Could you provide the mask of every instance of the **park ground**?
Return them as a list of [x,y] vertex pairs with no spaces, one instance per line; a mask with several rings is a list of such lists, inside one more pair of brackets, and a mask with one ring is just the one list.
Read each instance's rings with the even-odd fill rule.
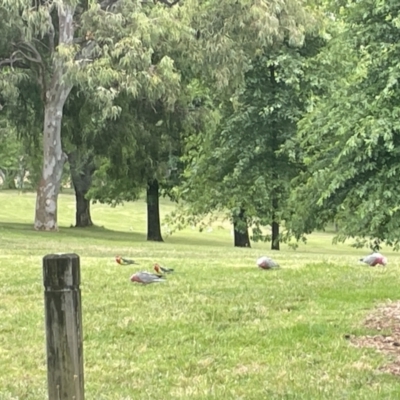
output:
[[[230,226],[222,224],[202,233],[190,228],[166,237],[164,243],[150,243],[145,240],[145,203],[140,201],[113,208],[98,204],[93,205],[92,216],[97,227],[89,229],[70,228],[74,221],[74,196],[66,192],[60,196],[59,211],[60,233],[39,233],[32,230],[35,201],[35,194],[1,191],[0,196],[0,400],[39,400],[47,397],[42,267],[42,256],[56,252],[76,252],[81,258],[85,377],[86,399],[100,400],[161,399],[255,399],[400,399],[400,378],[388,368],[397,354],[397,341],[388,339],[389,352],[383,353],[364,345],[392,335],[390,322],[399,321],[396,301],[400,299],[400,256],[389,249],[383,249],[390,262],[386,268],[364,267],[357,259],[368,253],[367,249],[354,249],[349,244],[333,245],[331,232],[311,234],[307,243],[294,250],[285,247],[272,255],[282,266],[281,270],[263,271],[256,268],[254,260],[261,255],[271,255],[268,244],[256,244],[250,249],[233,248]],[[129,276],[138,269],[150,271],[155,261],[177,270],[165,283],[143,286],[130,283]],[[141,266],[118,266],[113,259],[118,254],[137,260]],[[379,305],[386,305],[391,317],[370,317]],[[161,207],[162,216],[173,210],[173,204],[163,200]]]

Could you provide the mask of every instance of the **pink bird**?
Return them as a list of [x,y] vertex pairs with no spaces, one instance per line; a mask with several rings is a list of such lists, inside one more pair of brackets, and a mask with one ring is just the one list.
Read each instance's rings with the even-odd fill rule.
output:
[[268,257],[264,256],[258,259],[256,263],[259,268],[264,269],[273,269],[281,267],[275,261]]
[[382,255],[383,254],[378,253],[374,253],[372,254],[367,256],[360,259],[360,261],[361,261],[367,264],[372,267],[379,265],[386,266],[387,264],[387,258]]
[[149,284],[159,282],[164,282],[165,280],[162,276],[148,272],[144,271],[141,271],[134,274],[130,277],[131,282],[135,282],[145,284]]

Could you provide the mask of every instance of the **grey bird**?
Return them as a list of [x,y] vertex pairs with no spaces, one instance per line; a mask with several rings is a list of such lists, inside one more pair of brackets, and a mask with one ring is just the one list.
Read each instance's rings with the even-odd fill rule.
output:
[[164,282],[165,280],[162,276],[148,272],[145,271],[141,271],[134,274],[130,277],[131,282],[135,282],[143,284],[148,284],[160,282]]
[[383,254],[378,253],[374,253],[360,259],[359,261],[363,262],[372,267],[379,265],[386,266],[387,264],[387,258],[382,255]]
[[263,256],[259,258],[258,258],[256,263],[259,268],[264,269],[273,269],[278,268],[280,267],[278,263],[277,263],[272,259],[269,257]]

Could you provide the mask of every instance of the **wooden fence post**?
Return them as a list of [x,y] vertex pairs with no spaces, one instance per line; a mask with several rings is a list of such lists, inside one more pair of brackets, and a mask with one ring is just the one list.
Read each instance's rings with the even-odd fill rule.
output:
[[49,400],[84,400],[84,382],[83,359],[82,328],[81,297],[80,288],[80,260],[78,254],[48,254],[43,259],[44,300],[45,304],[45,323],[47,347],[47,360],[48,392]]

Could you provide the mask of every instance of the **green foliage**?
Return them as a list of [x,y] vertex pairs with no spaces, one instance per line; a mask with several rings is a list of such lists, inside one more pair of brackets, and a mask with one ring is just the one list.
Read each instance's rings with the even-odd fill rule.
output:
[[5,124],[1,124],[4,126],[0,126],[0,167],[2,182],[2,188],[10,189],[11,188],[16,189],[15,180],[18,176],[21,181],[21,168],[23,171],[23,149],[20,141],[18,141],[15,130]]
[[0,172],[2,183],[1,187],[4,189],[24,189],[35,188],[37,183],[37,162],[41,158],[32,154],[35,154],[29,150],[32,144],[28,139],[20,136],[16,127],[8,122],[5,118],[0,118]]
[[[253,239],[271,240],[271,235],[263,232],[262,227],[270,225],[272,221],[281,222],[288,216],[286,203],[291,179],[299,172],[300,164],[291,157],[291,152],[295,152],[292,143],[296,130],[296,123],[303,114],[310,96],[314,78],[308,74],[308,59],[316,54],[324,42],[319,38],[310,36],[306,41],[304,47],[294,48],[287,42],[268,50],[262,55],[255,58],[250,69],[245,75],[245,86],[228,102],[224,102],[220,124],[200,137],[189,137],[188,142],[188,152],[186,158],[185,182],[181,190],[181,197],[185,204],[179,219],[175,214],[176,227],[181,227],[188,223],[192,224],[202,220],[210,212],[227,213],[226,218],[235,218],[241,208],[245,210],[249,224],[253,226]],[[290,238],[282,233],[282,239],[287,240]]]
[[[305,10],[300,2],[286,2],[280,10],[262,2],[252,5],[245,1],[235,3],[213,1],[201,4],[193,1],[186,1],[182,5],[168,9],[162,6],[125,3],[116,8],[117,12],[109,16],[111,23],[105,21],[94,7],[86,16],[87,29],[95,33],[100,58],[81,70],[82,75],[89,73],[89,81],[92,86],[98,82],[93,76],[99,68],[106,81],[121,82],[116,86],[126,89],[127,96],[118,97],[115,103],[121,113],[117,120],[109,123],[106,130],[116,132],[112,138],[98,141],[100,147],[106,148],[109,160],[103,167],[101,180],[104,184],[105,168],[112,181],[119,180],[110,184],[105,193],[103,184],[90,192],[94,198],[112,202],[109,189],[114,186],[117,196],[130,189],[137,194],[136,188],[145,185],[148,179],[157,178],[168,195],[175,196],[172,188],[177,182],[179,165],[176,161],[182,152],[181,137],[194,136],[193,142],[199,140],[202,122],[198,121],[210,112],[207,107],[196,107],[188,112],[192,104],[199,100],[194,93],[194,77],[201,75],[199,86],[215,84],[217,88],[233,93],[243,79],[243,73],[249,66],[249,56],[260,52],[260,48],[285,40],[294,45],[303,41],[305,23],[314,24],[314,20]],[[143,69],[143,73],[135,75],[135,82],[125,72]],[[118,45],[113,46],[110,37],[119,39]],[[171,170],[175,172],[175,176],[171,176]],[[118,19],[119,23],[111,22]]]
[[107,122],[95,141],[95,151],[105,157],[105,161],[95,179],[96,184],[89,193],[92,198],[104,202],[115,204],[123,200],[134,200],[150,180],[157,179],[164,195],[174,196],[172,189],[179,181],[181,165],[179,159],[182,153],[181,145],[184,135],[191,135],[208,115],[204,109],[193,105],[194,99],[198,99],[196,92],[196,83],[181,90],[180,97],[175,103],[172,110],[163,100],[152,102],[148,99],[135,100],[130,96],[120,96],[116,103],[121,110],[119,118]]
[[362,243],[370,243],[370,247],[377,247],[376,241],[382,241],[399,247],[400,219],[398,200],[400,195],[397,177],[399,170],[400,132],[398,79],[400,75],[399,60],[400,6],[392,1],[378,2],[366,1],[354,3],[349,7],[341,10],[345,23],[343,33],[334,38],[331,56],[339,58],[345,47],[347,56],[338,69],[334,82],[328,94],[317,101],[315,107],[300,125],[300,138],[305,161],[308,169],[296,183],[298,187],[293,200],[296,205],[299,219],[296,232],[308,232],[325,224],[334,218],[340,228],[338,240],[344,240],[349,237],[359,237]]

